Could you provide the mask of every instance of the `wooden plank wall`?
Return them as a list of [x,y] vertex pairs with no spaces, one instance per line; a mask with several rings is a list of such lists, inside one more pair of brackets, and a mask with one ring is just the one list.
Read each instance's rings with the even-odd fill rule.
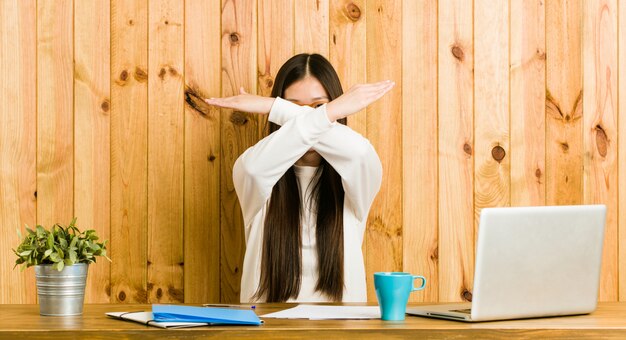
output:
[[147,301],[147,212],[147,183],[148,171],[147,167],[148,149],[147,141],[148,123],[147,109],[148,97],[148,3],[136,1],[112,0],[111,5],[111,172],[111,238],[110,247],[111,259],[115,265],[111,265],[111,302],[130,303]]
[[[86,225],[98,226],[99,235],[104,239],[110,239],[110,148],[111,144],[110,135],[110,6],[110,0],[101,0],[97,1],[74,1],[75,56],[74,71],[74,180],[74,208],[76,218]],[[91,265],[86,299],[100,303],[109,302],[110,272],[110,262],[101,260],[96,267]]]
[[[0,249],[7,253],[18,244],[16,229],[37,224],[68,223],[74,215],[82,228],[95,228],[109,243],[112,264],[100,261],[90,269],[87,302],[237,302],[245,244],[241,214],[232,181],[232,166],[237,157],[266,133],[266,117],[208,107],[201,98],[236,94],[242,86],[247,92],[269,95],[278,67],[296,52],[316,52],[330,58],[346,89],[357,83],[393,79],[397,86],[385,98],[349,119],[349,126],[368,138],[377,150],[384,165],[383,186],[371,210],[364,244],[369,300],[375,301],[371,279],[374,271],[402,270],[428,277],[427,289],[412,296],[412,301],[459,301],[471,299],[477,222],[483,207],[594,203],[607,204],[608,214],[600,298],[607,301],[626,300],[626,219],[626,179],[625,125],[619,118],[626,105],[626,37],[626,1],[611,0],[518,0],[502,1],[472,0],[209,0],[195,1],[173,0],[0,0]],[[0,303],[36,303],[33,272],[13,270],[13,256],[3,256],[0,265]]]

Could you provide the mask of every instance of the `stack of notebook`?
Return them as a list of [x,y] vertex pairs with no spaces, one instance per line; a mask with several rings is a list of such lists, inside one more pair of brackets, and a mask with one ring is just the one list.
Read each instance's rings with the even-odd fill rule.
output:
[[153,305],[151,312],[142,311],[134,312],[115,312],[105,313],[109,316],[114,318],[136,322],[151,326],[163,328],[178,328],[217,325],[259,325],[263,323],[252,310],[224,308],[184,306],[178,305]]

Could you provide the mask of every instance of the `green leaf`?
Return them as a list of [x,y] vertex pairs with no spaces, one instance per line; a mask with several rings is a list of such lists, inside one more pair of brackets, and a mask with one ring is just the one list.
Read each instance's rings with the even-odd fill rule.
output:
[[56,263],[57,262],[61,261],[62,259],[57,252],[52,252],[49,257],[51,261]]
[[66,239],[64,238],[60,238],[59,241],[60,246],[61,244],[62,249],[66,249],[68,247],[68,243]]
[[50,229],[46,229],[42,226],[38,224],[34,230],[25,225],[26,235],[21,235],[19,227],[17,230],[21,242],[12,252],[17,256],[15,266],[21,265],[21,271],[28,267],[39,264],[53,264],[54,268],[61,271],[65,265],[69,265],[77,263],[94,263],[97,256],[103,256],[110,261],[106,254],[106,248],[107,240],[101,243],[96,242],[99,238],[96,231],[92,228],[83,233],[76,225],[76,218],[74,218],[70,224],[66,226],[56,223]]
[[70,243],[70,249],[73,248],[75,248],[77,243],[79,239],[79,237],[77,236],[73,236]]
[[52,233],[49,233],[47,239],[47,246],[48,248],[52,248],[54,245],[54,237]]

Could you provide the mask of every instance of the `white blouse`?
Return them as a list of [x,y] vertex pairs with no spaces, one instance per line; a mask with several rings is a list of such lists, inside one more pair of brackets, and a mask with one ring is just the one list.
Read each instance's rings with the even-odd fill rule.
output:
[[[233,175],[234,184],[242,209],[245,228],[246,249],[243,267],[240,299],[242,303],[253,302],[253,297],[259,286],[261,268],[263,233],[266,210],[273,186],[291,166],[311,148],[319,153],[340,175],[345,193],[344,206],[344,302],[365,302],[367,298],[363,255],[361,248],[368,214],[373,200],[380,188],[382,177],[382,166],[379,158],[369,141],[345,125],[330,122],[326,112],[326,104],[315,109],[305,106],[300,106],[277,97],[269,114],[269,121],[283,126],[245,151],[234,164]],[[328,301],[325,296],[315,291],[317,280],[317,251],[315,245],[315,216],[305,209],[302,218],[302,281],[300,293],[292,302],[317,302]],[[295,171],[300,187],[305,189],[313,178],[316,168],[295,166]],[[304,198],[305,190],[301,190],[301,194]]]

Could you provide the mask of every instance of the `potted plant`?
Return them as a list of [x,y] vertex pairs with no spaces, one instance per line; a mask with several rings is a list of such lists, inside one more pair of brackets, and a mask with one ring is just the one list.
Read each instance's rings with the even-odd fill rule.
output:
[[[27,233],[20,245],[12,251],[18,256],[15,266],[22,265],[22,270],[31,266],[35,266],[36,282],[41,315],[65,316],[82,314],[85,287],[89,264],[96,262],[97,256],[102,256],[111,261],[106,255],[106,241],[99,244],[95,229],[82,232],[76,227],[76,218],[67,226],[56,224],[48,230],[38,224],[34,231],[26,227]],[[22,236],[18,229],[18,235],[21,240]]]

